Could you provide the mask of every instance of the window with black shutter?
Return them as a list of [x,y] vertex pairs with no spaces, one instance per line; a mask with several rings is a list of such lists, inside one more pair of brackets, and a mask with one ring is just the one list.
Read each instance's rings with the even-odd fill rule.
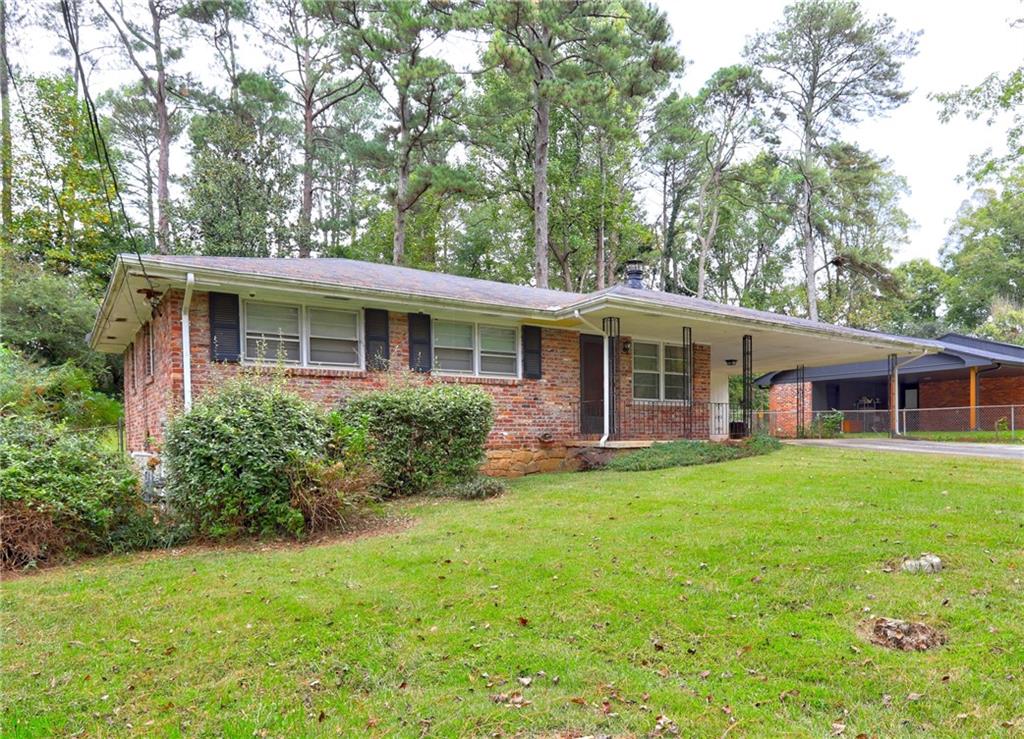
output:
[[542,375],[541,348],[541,328],[536,326],[523,326],[521,330],[522,352],[522,374],[525,379],[540,379]]
[[241,336],[240,323],[239,296],[232,294],[210,292],[209,297],[209,306],[211,345],[211,357],[213,361],[236,362],[240,361],[241,345],[240,340]]
[[412,370],[418,372],[429,372],[431,368],[431,321],[429,315],[420,313],[409,313],[408,318],[409,348],[409,363]]
[[389,311],[377,309],[365,309],[364,313],[365,325],[366,353],[366,368],[372,370],[387,370],[390,355],[389,332]]

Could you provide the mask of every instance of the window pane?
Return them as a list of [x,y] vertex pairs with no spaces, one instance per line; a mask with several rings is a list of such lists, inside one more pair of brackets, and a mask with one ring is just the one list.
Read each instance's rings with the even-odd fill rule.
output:
[[246,332],[251,333],[259,333],[270,335],[298,336],[300,332],[299,325],[299,309],[294,306],[284,306],[260,303],[247,303],[246,310]]
[[310,335],[324,338],[357,340],[357,315],[351,312],[319,309],[309,309]]
[[687,399],[687,382],[686,375],[674,374],[665,374],[665,398],[675,400],[683,400]]
[[634,398],[658,400],[660,396],[659,389],[659,375],[652,373],[634,373],[633,378],[633,392]]
[[255,337],[246,337],[246,357],[250,359],[257,359],[272,363],[277,361],[279,357],[286,362],[299,362],[299,342],[295,340],[288,340],[282,341],[270,338],[262,339]]
[[635,371],[648,371],[655,372],[659,371],[658,360],[658,345],[652,344],[634,343],[634,349],[633,366]]
[[481,365],[480,369],[481,373],[494,374],[516,375],[516,357],[512,355],[481,354]]
[[472,324],[438,321],[434,323],[435,341],[436,346],[473,349],[473,328]]
[[436,348],[434,356],[434,364],[437,369],[444,371],[469,373],[473,373],[473,353],[471,349],[458,349]]
[[480,347],[481,351],[505,352],[514,354],[516,351],[516,334],[515,329],[489,326],[481,326],[479,330],[480,338]]
[[665,345],[665,372],[686,373],[686,360],[684,347],[677,345]]
[[359,364],[358,343],[354,341],[317,338],[310,338],[310,344],[309,361],[315,363],[356,366]]

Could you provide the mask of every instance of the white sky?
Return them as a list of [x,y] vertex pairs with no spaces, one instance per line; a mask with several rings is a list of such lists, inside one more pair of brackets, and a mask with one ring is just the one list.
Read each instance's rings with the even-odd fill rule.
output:
[[[943,125],[938,119],[938,104],[928,99],[929,93],[952,91],[966,84],[975,84],[992,72],[1004,73],[1018,66],[1024,56],[1024,29],[1011,29],[1009,20],[1024,16],[1024,4],[1019,0],[861,0],[868,14],[889,13],[903,30],[922,30],[917,56],[905,65],[904,82],[915,92],[905,105],[882,118],[865,121],[845,134],[859,144],[891,159],[896,172],[906,177],[911,191],[903,206],[918,226],[896,256],[896,263],[917,257],[936,261],[952,218],[971,191],[969,184],[956,181],[965,170],[970,155],[992,147],[998,150],[1005,146],[1005,128],[961,119]],[[747,36],[769,28],[780,18],[787,3],[782,0],[718,0],[706,3],[656,0],[667,13],[688,65],[682,86],[693,92],[718,68],[738,62]]]
[[[956,181],[965,171],[969,156],[990,147],[1000,150],[1005,144],[1005,125],[988,126],[982,121],[956,120],[945,125],[938,121],[938,104],[928,99],[930,93],[952,91],[966,84],[975,84],[992,72],[1003,73],[1018,66],[1024,53],[1024,29],[1010,28],[1009,20],[1024,16],[1024,0],[860,0],[868,14],[890,13],[902,30],[922,30],[918,55],[905,65],[905,82],[914,92],[909,102],[885,117],[868,120],[845,132],[846,137],[892,161],[894,170],[907,179],[911,191],[903,205],[917,225],[896,255],[896,263],[921,257],[936,261],[952,218],[971,191],[970,184]],[[691,0],[655,0],[667,13],[688,66],[680,86],[694,93],[716,69],[739,62],[747,36],[769,28],[782,16],[786,0],[718,0],[698,3]],[[37,73],[53,71],[57,59],[45,52],[53,49],[54,37],[33,29],[26,39],[19,39],[11,61]],[[90,83],[94,94],[135,79],[130,69],[116,69],[112,59],[93,71]],[[200,52],[185,65],[201,75],[209,60]],[[455,57],[472,56],[471,46],[453,39]]]

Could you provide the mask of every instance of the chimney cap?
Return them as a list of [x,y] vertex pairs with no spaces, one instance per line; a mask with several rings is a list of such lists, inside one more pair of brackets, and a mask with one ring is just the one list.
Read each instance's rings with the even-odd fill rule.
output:
[[626,285],[628,287],[638,289],[644,289],[643,279],[644,273],[644,264],[642,260],[633,258],[629,260],[625,263]]

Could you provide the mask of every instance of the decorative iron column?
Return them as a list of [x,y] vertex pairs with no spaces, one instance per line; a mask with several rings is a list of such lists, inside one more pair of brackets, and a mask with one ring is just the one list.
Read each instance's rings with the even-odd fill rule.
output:
[[742,370],[743,374],[742,407],[744,435],[750,436],[753,423],[753,380],[752,353],[752,335],[744,335],[742,339]]
[[693,438],[693,415],[694,411],[693,392],[693,355],[692,332],[691,327],[685,326],[682,329],[682,337],[684,358],[686,369],[686,394],[687,406],[686,415],[684,421],[684,433],[686,438]]
[[795,431],[797,438],[802,438],[806,435],[805,420],[805,367],[802,363],[796,366],[796,383],[797,387],[796,406],[796,424]]
[[618,423],[617,403],[618,357],[618,340],[620,336],[620,319],[616,317],[607,317],[602,320],[602,328],[605,334],[608,344],[607,365],[605,369],[608,379],[607,385],[608,389],[608,396],[605,400],[606,412],[608,420],[608,432],[610,437],[615,437],[619,434]]

